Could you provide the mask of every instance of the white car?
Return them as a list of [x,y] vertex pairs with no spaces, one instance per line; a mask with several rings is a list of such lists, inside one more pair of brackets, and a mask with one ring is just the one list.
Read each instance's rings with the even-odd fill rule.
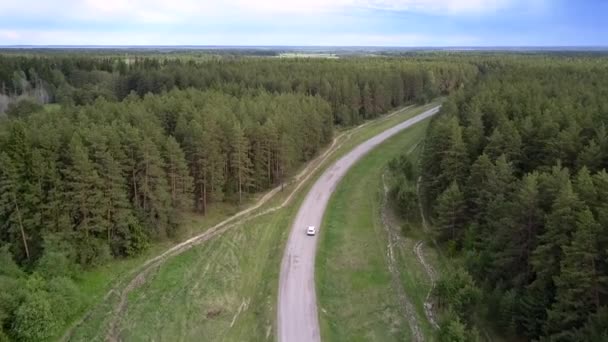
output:
[[307,231],[307,235],[310,236],[314,236],[316,234],[316,230],[315,226],[308,226]]

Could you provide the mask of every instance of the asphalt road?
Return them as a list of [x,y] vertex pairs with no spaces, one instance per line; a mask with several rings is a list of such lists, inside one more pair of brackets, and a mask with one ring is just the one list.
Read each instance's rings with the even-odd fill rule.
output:
[[[311,342],[320,341],[320,337],[315,288],[314,273],[315,258],[318,235],[323,227],[320,226],[329,199],[339,181],[353,164],[375,147],[387,139],[399,132],[437,113],[440,107],[434,107],[379,134],[359,145],[328,168],[315,183],[304,200],[293,223],[284,254],[281,265],[279,284],[277,328],[279,342]],[[313,237],[306,235],[306,228],[311,225],[317,227],[317,235]]]

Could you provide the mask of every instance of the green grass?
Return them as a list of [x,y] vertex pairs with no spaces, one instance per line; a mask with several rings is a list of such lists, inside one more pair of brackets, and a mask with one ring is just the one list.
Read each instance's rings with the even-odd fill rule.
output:
[[60,110],[61,106],[62,105],[54,103],[52,104],[47,104],[43,105],[43,109],[48,113],[52,113],[56,112]]
[[[83,306],[75,311],[74,320],[69,324],[74,324],[87,310],[91,310],[91,317],[86,320],[82,326],[75,330],[73,340],[78,340],[80,335],[85,340],[92,336],[100,335],[111,314],[112,305],[116,304],[115,294],[110,295],[108,299],[103,300],[109,290],[115,285],[130,279],[132,271],[149,259],[165,251],[177,243],[197,234],[201,233],[229,216],[234,215],[238,210],[235,206],[221,203],[210,207],[206,216],[189,213],[185,215],[183,224],[177,236],[169,240],[154,243],[143,253],[134,258],[118,259],[97,268],[80,273],[77,282],[84,299]],[[103,339],[103,335],[98,337]]]
[[280,259],[283,244],[293,209],[265,216],[236,227],[220,237],[188,251],[164,263],[148,283],[130,294],[128,311],[120,324],[124,330],[122,338],[131,341],[166,340],[207,341],[212,340],[235,341],[272,339],[272,329],[274,318],[274,310],[271,299],[277,295],[275,291],[279,268],[275,261]]
[[[131,341],[156,339],[161,340],[231,340],[235,341],[252,340],[273,340],[279,265],[291,222],[301,201],[313,182],[329,164],[361,142],[396,124],[422,112],[427,106],[409,109],[389,117],[376,120],[359,129],[355,130],[349,140],[341,139],[342,146],[331,155],[299,191],[287,207],[247,222],[216,238],[168,260],[152,273],[145,285],[130,293],[125,314],[120,324],[123,339]],[[73,332],[72,340],[103,340],[119,296],[112,295],[106,300],[101,299],[111,286],[128,277],[129,271],[140,265],[146,260],[172,246],[175,242],[156,244],[144,255],[137,258],[114,263],[86,274],[80,284],[91,298],[89,306],[94,308],[90,317]],[[184,230],[183,239],[204,231],[216,223],[238,211],[234,206],[217,206],[204,218],[195,215],[191,216]],[[286,189],[258,210],[274,206],[284,201],[295,185],[289,184]]]
[[[316,281],[322,337],[324,341],[402,341],[410,339],[409,326],[399,310],[396,294],[391,285],[391,277],[387,264],[387,237],[381,223],[380,208],[383,195],[381,177],[387,162],[409,149],[423,138],[428,120],[395,136],[368,154],[352,168],[338,186],[331,199],[324,219],[316,266]],[[409,248],[410,255],[398,252],[400,264],[411,266],[411,271],[402,272],[404,286],[409,297],[412,288],[417,288],[417,297],[424,298],[428,289],[428,281],[420,265],[408,265],[417,261]],[[419,319],[422,324],[424,332],[428,332],[430,328],[424,319],[421,303],[416,303]]]

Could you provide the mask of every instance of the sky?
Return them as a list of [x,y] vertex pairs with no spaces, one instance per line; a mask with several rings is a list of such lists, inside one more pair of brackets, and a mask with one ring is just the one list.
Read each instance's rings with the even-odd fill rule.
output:
[[608,46],[608,0],[129,0],[0,0],[0,45],[244,45],[319,46],[401,46],[405,47],[428,46]]

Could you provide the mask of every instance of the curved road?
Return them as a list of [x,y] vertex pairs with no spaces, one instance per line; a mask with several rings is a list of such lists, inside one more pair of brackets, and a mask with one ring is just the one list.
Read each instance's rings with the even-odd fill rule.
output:
[[[304,200],[293,223],[282,261],[279,282],[278,309],[278,341],[283,342],[295,342],[299,341],[308,342],[320,341],[320,336],[316,300],[314,276],[315,255],[318,236],[324,212],[331,194],[340,180],[352,165],[364,155],[382,142],[401,131],[437,113],[439,106],[428,110],[389,129],[379,134],[359,145],[328,168],[315,183]],[[317,227],[317,236],[311,237],[306,235],[306,228],[310,225]]]

